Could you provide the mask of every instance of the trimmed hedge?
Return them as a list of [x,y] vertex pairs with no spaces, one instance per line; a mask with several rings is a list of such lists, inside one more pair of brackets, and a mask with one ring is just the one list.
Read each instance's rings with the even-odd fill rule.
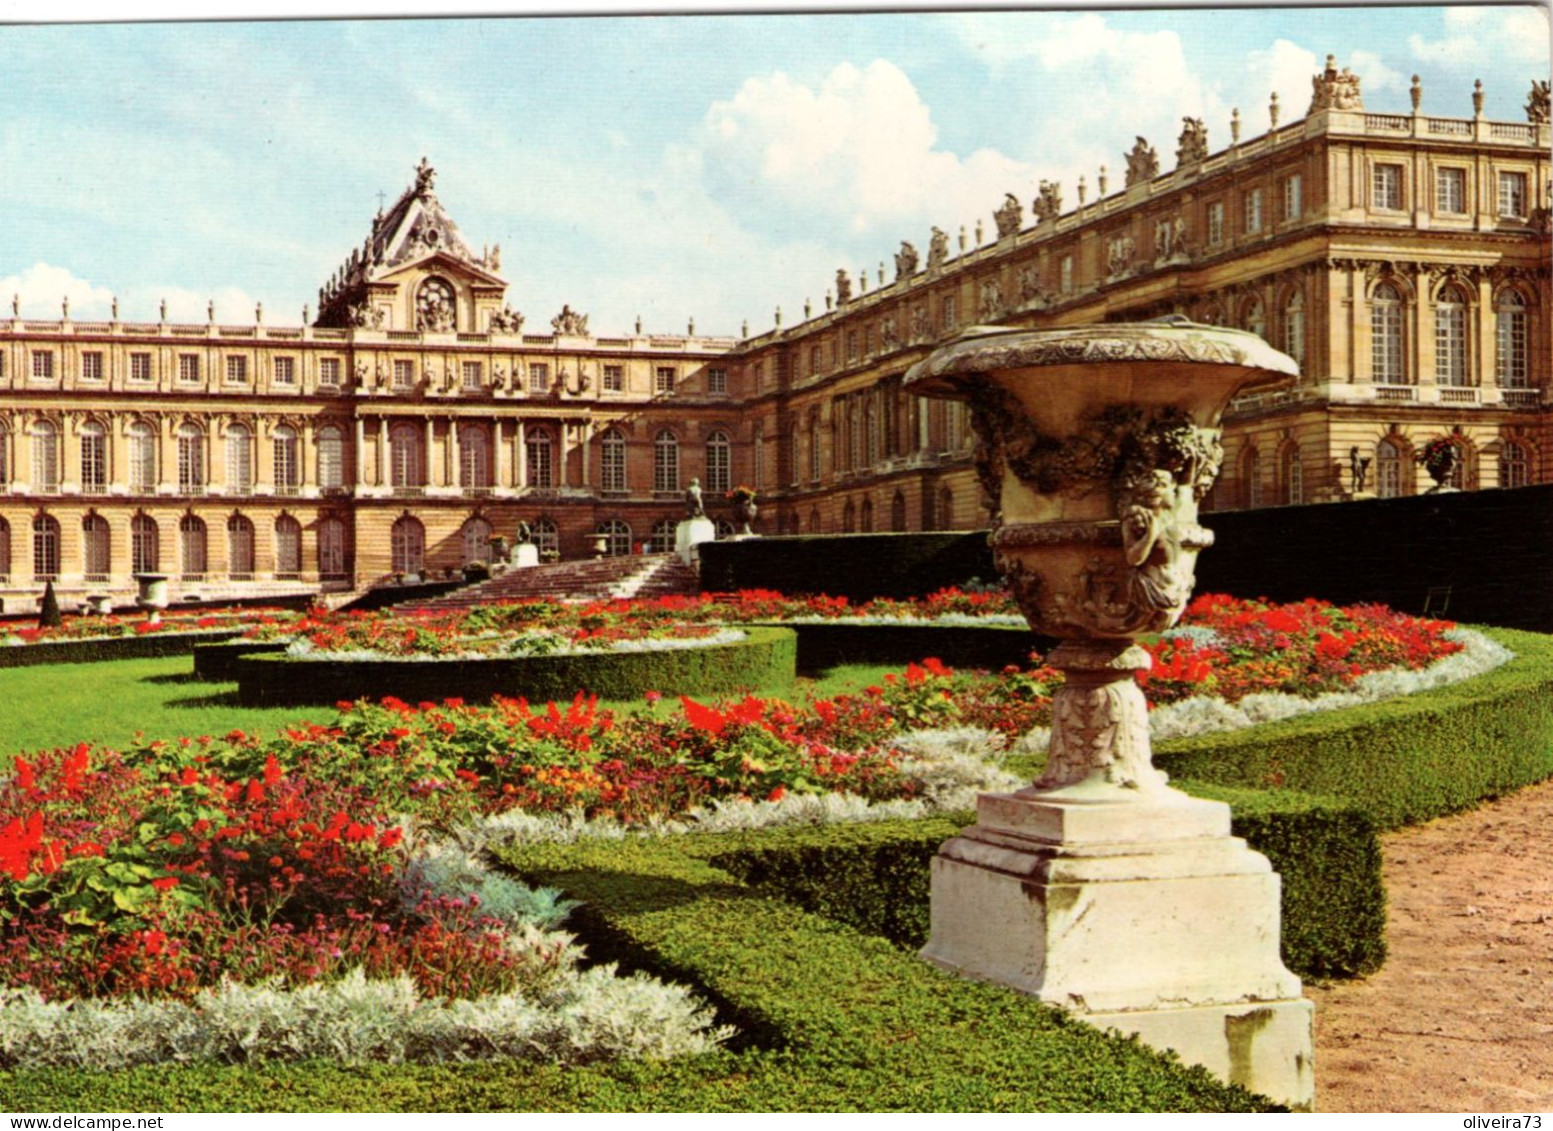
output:
[[795,674],[796,638],[790,629],[763,627],[747,629],[746,639],[731,643],[643,652],[590,652],[562,655],[438,661],[322,661],[295,659],[279,654],[247,654],[233,660],[240,703],[246,706],[325,704],[339,701],[394,696],[409,702],[458,698],[479,702],[497,695],[569,701],[579,690],[607,699],[633,699],[652,689],[666,694],[720,695],[791,682]]
[[199,645],[230,640],[239,634],[238,629],[213,629],[185,632],[156,632],[143,635],[48,641],[0,648],[0,668],[18,667],[62,663],[83,663],[189,654]]
[[1332,712],[1319,712],[1249,729],[1160,743],[1154,761],[1173,776],[1255,789],[1281,787],[1349,800],[1366,810],[1383,830],[1416,823],[1461,810],[1553,776],[1553,638],[1511,629],[1478,629],[1516,653],[1516,658],[1485,675],[1431,691]]
[[698,547],[702,590],[728,593],[740,589],[773,589],[789,594],[826,594],[861,601],[876,597],[902,598],[920,596],[976,578],[996,579],[987,530],[968,532],[936,532],[762,537],[758,539],[707,542]]
[[241,656],[253,654],[272,654],[284,652],[289,645],[285,642],[262,642],[237,639],[218,643],[198,644],[193,648],[193,674],[196,679],[214,682],[235,682],[237,678],[236,660]]
[[787,627],[797,634],[797,668],[802,673],[813,673],[842,664],[902,664],[934,656],[951,667],[999,670],[1008,665],[1028,666],[1031,651],[1048,651],[1056,642],[1021,627],[996,625],[872,624],[840,620],[820,622],[761,622],[774,627]]

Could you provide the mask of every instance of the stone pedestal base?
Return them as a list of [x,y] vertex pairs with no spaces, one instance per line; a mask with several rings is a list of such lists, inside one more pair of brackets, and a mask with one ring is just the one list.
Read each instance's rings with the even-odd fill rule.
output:
[[676,525],[676,552],[687,565],[693,564],[695,557],[694,547],[700,543],[716,540],[716,527],[712,520],[704,517],[684,519]]
[[520,543],[513,546],[510,552],[509,563],[512,568],[527,568],[539,565],[539,547],[533,543]]
[[946,969],[1009,986],[1058,1005],[1101,1027],[1136,1033],[1151,1046],[1175,1049],[1186,1062],[1202,1064],[1228,1080],[1292,1106],[1309,1108],[1315,1099],[1310,1005],[1279,957],[1279,880],[1263,857],[1229,834],[1229,806],[1162,789],[1118,801],[1119,790],[1083,788],[1045,793],[982,795],[976,825],[945,844],[933,862],[931,936],[922,956]]

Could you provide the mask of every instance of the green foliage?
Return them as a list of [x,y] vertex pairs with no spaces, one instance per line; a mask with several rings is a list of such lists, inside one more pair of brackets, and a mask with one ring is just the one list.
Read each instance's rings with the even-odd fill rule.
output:
[[141,635],[78,639],[46,640],[24,646],[0,648],[0,668],[113,661],[117,660],[190,654],[196,645],[227,640],[237,635],[236,630],[218,629],[189,632],[154,632]]
[[243,656],[234,661],[241,703],[252,706],[333,702],[391,695],[410,702],[460,698],[476,702],[497,695],[528,698],[532,701],[571,700],[579,689],[603,699],[636,699],[648,692],[713,696],[792,682],[796,649],[793,632],[780,628],[748,628],[746,640],[704,647],[445,661],[323,661],[296,659],[280,654]]
[[62,612],[54,589],[52,581],[47,581],[43,595],[38,622],[40,627],[62,627],[64,623]]
[[1245,730],[1199,736],[1160,744],[1155,762],[1175,777],[1261,789],[1282,787],[1349,800],[1366,810],[1382,829],[1399,827],[1458,811],[1553,775],[1553,637],[1504,629],[1483,629],[1484,633],[1515,652],[1516,658],[1498,669],[1460,683],[1422,693],[1333,712],[1319,712]]

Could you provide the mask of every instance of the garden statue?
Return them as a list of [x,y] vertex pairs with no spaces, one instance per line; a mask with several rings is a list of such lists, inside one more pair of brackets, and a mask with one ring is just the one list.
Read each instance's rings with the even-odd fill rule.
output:
[[702,496],[702,491],[698,477],[692,477],[685,493],[685,500],[687,516],[691,518],[705,518],[705,513]]
[[[991,539],[997,564],[1033,630],[1060,640],[1046,660],[1065,677],[1052,702],[1052,727],[1045,768],[1035,783],[1012,794],[982,794],[976,824],[942,846],[933,864],[930,940],[921,954],[941,967],[1011,986],[1067,1008],[1101,1028],[1118,1028],[1295,1107],[1313,1102],[1309,1005],[1279,954],[1279,888],[1266,860],[1229,835],[1229,807],[1175,791],[1152,763],[1147,705],[1135,676],[1152,666],[1139,640],[1175,626],[1192,595],[1196,557],[1214,538],[1196,519],[1222,462],[1221,418],[1233,394],[1293,378],[1298,366],[1254,334],[1193,324],[1175,315],[1156,322],[1103,324],[1044,331],[982,329],[959,337],[907,371],[909,393],[965,401],[970,408],[978,481],[997,506]],[[1253,1045],[1235,1036],[1253,1015],[1259,1028]]]
[[1350,448],[1349,463],[1352,487],[1352,494],[1356,497],[1365,491],[1368,470],[1372,459],[1368,457],[1360,458],[1360,450],[1356,445]]
[[518,545],[532,543],[532,529],[529,523],[523,519],[518,522],[515,538]]
[[728,498],[732,501],[734,517],[738,524],[737,537],[753,537],[754,533],[751,526],[758,513],[755,489],[741,484],[728,493]]

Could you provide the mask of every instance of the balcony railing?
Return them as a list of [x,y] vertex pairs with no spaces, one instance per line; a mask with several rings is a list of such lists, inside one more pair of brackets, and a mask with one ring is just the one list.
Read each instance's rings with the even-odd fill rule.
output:
[[1412,386],[1386,385],[1376,385],[1375,390],[1375,399],[1380,402],[1403,403],[1417,401],[1417,389]]
[[1439,392],[1440,402],[1446,404],[1476,404],[1479,399],[1479,390],[1471,387],[1440,387]]

